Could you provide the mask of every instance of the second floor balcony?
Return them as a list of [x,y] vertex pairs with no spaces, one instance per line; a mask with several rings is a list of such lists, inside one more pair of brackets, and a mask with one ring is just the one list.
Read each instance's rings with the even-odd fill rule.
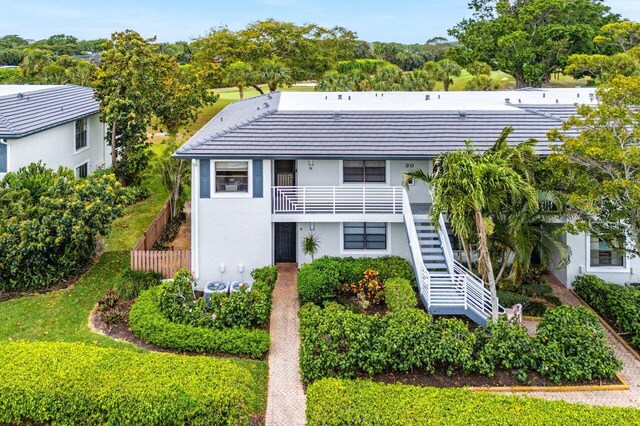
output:
[[399,186],[377,185],[343,185],[341,186],[278,186],[272,187],[272,213],[278,221],[333,221],[356,220],[358,216],[364,216],[368,220],[379,219],[389,221],[401,221],[403,210],[403,188]]

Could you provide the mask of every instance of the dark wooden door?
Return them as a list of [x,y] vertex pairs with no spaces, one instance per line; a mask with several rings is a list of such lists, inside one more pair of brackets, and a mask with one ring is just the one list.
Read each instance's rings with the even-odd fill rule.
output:
[[274,166],[275,170],[274,183],[275,186],[296,186],[296,165],[295,160],[275,160]]
[[283,262],[296,262],[297,258],[296,254],[297,250],[296,235],[296,223],[284,223],[276,222],[274,225],[274,230],[275,236],[274,241],[275,261],[276,263]]

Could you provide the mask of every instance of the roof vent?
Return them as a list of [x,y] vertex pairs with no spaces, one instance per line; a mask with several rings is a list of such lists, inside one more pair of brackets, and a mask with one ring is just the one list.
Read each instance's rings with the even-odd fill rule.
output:
[[510,104],[510,98],[505,98],[505,102],[506,104]]
[[556,104],[560,103],[559,102],[559,99],[556,98]]
[[340,94],[338,94],[338,100],[342,100],[342,95]]
[[381,93],[381,97],[385,96],[384,95],[384,93]]
[[[220,120],[220,122],[223,122],[223,118],[221,115]],[[259,108],[258,107],[258,109],[259,109]]]
[[272,95],[270,94],[268,94],[267,97],[268,99],[272,99]]
[[428,95],[425,95],[425,99],[426,101],[430,100],[430,95],[426,94]]
[[546,93],[543,93],[543,98],[546,98]]
[[337,121],[341,119],[341,114],[337,112],[336,111],[333,115],[333,119]]
[[325,96],[325,100],[329,99],[328,98],[328,96]]
[[522,100],[520,99],[518,99],[518,103],[521,104],[522,102]]
[[467,112],[461,111],[458,112],[459,119],[464,120],[467,118]]
[[577,97],[580,98],[580,93],[577,93]]
[[265,102],[263,105],[263,108],[269,108],[269,104]]
[[348,99],[349,100],[351,100],[351,96],[349,94]]
[[17,96],[17,98],[21,99],[24,98],[24,94],[22,93],[18,93]]
[[441,95],[439,93],[438,95],[438,99],[441,99]]

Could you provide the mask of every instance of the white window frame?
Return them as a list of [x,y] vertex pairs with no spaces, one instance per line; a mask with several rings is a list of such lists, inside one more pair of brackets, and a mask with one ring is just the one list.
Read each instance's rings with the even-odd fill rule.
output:
[[585,243],[586,247],[586,258],[585,263],[587,267],[586,268],[587,273],[591,272],[596,273],[610,272],[614,273],[630,273],[630,264],[629,260],[626,255],[623,255],[624,266],[591,266],[591,233],[586,233]]
[[6,172],[1,172],[0,170],[0,177],[4,176],[7,173],[11,170],[10,167],[10,146],[8,142],[8,140],[0,138],[0,144],[6,145]]
[[[83,117],[73,122],[74,132],[74,154],[80,153],[89,149],[89,117]],[[86,145],[76,150],[77,135],[76,130],[76,123],[81,120],[84,121],[85,141]]]
[[[229,160],[220,159],[218,160],[211,160],[210,163],[211,170],[210,171],[210,186],[211,184],[210,193],[210,198],[253,198],[253,169],[252,160],[246,159],[227,159]],[[248,174],[248,188],[247,192],[216,192],[216,164],[220,162],[246,162],[248,165],[247,176]]]
[[[344,182],[344,160],[339,160],[339,185],[358,186],[390,186],[391,179],[390,178],[390,160],[382,160],[385,161],[385,182]],[[355,161],[368,161],[363,159],[352,159]]]
[[386,249],[383,250],[379,249],[344,249],[344,226],[345,222],[340,222],[340,255],[390,255],[392,250],[391,249],[391,222],[377,221],[362,221],[354,220],[347,223],[372,222],[384,222],[386,225]]
[[74,167],[74,175],[76,178],[80,178],[79,174],[78,173],[78,169],[86,164],[87,168],[87,177],[89,176],[90,172],[90,162],[88,159],[78,164]]

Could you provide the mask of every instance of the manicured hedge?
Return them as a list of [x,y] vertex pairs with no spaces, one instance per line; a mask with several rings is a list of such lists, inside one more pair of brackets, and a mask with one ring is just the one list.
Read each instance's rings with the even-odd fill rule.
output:
[[573,284],[575,292],[603,317],[613,322],[620,331],[626,333],[630,333],[628,336],[631,344],[635,347],[640,349],[640,291],[636,289],[608,283],[593,275],[587,275],[579,277]]
[[354,258],[350,257],[342,258],[325,256],[310,263],[303,265],[298,274],[298,290],[301,304],[311,302],[320,305],[335,300],[335,293],[341,283],[356,283],[362,279],[365,271],[374,270],[379,273],[378,278],[384,283],[392,278],[402,278],[407,280],[415,286],[415,275],[412,267],[404,258],[393,256],[374,258]]
[[385,283],[385,303],[390,310],[398,310],[402,309],[415,308],[418,304],[416,293],[409,281],[403,278],[392,278]]
[[607,345],[603,332],[592,313],[583,308],[561,307],[548,310],[540,324],[537,339],[530,338],[524,328],[509,325],[504,321],[490,325],[487,333],[482,329],[471,331],[463,321],[455,318],[441,318],[434,320],[430,314],[418,309],[403,309],[391,311],[384,316],[359,314],[333,303],[323,309],[313,304],[304,305],[300,312],[301,324],[300,330],[301,340],[300,363],[303,382],[308,383],[327,377],[354,378],[364,375],[372,376],[386,371],[403,372],[417,370],[433,373],[438,369],[449,374],[465,374],[476,373],[492,376],[496,369],[513,371],[518,378],[525,380],[529,372],[536,371],[557,383],[614,378],[621,365]]
[[507,396],[461,389],[440,389],[394,384],[386,384],[360,380],[355,381],[332,379],[325,379],[308,386],[306,419],[309,426],[326,425],[466,425],[623,425],[640,424],[640,410],[629,408],[597,407],[516,396]]
[[176,424],[209,425],[247,424],[251,415],[251,402],[256,399],[256,383],[249,371],[227,360],[154,353],[138,353],[127,350],[110,349],[71,343],[17,343],[0,343],[0,424],[97,424],[120,425],[163,425]]
[[166,318],[161,311],[159,305],[160,293],[163,287],[154,287],[142,292],[131,309],[129,316],[129,323],[132,331],[144,341],[160,347],[174,350],[203,353],[223,353],[249,356],[253,358],[262,358],[267,352],[269,348],[269,335],[266,331],[258,329],[226,328],[216,330],[208,328],[175,323]]

